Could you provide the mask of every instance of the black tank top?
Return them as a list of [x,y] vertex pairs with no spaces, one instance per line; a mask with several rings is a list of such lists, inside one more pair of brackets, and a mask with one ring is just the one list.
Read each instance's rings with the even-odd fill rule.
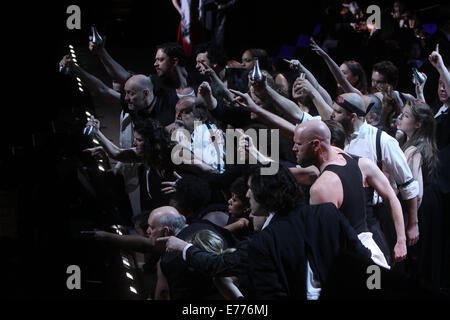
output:
[[363,185],[362,184],[362,175],[356,160],[342,153],[340,153],[346,160],[347,164],[343,166],[331,164],[325,167],[322,173],[327,170],[335,173],[340,178],[343,189],[343,201],[339,209],[348,220],[350,224],[358,234],[363,232],[367,232],[368,228],[366,222],[366,203]]

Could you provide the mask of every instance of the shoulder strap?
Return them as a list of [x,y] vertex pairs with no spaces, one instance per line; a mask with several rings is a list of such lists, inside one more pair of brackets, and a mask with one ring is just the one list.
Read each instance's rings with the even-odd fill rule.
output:
[[378,128],[377,130],[376,139],[376,145],[377,161],[377,165],[381,171],[382,169],[382,161],[381,144],[381,136],[382,130]]

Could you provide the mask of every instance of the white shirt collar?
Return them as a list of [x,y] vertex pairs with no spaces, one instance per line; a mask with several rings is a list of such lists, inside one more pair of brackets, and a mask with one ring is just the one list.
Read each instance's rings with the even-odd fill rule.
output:
[[271,221],[275,214],[276,213],[270,213],[263,226],[261,229],[262,230],[269,225],[270,221]]

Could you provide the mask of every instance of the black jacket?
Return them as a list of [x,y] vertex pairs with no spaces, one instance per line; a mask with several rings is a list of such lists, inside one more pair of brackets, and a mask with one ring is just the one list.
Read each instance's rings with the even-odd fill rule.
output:
[[247,274],[251,288],[247,293],[247,298],[254,299],[306,299],[306,285],[307,259],[309,260],[312,270],[321,283],[325,283],[334,259],[339,252],[344,249],[362,256],[366,259],[370,259],[370,251],[362,245],[353,229],[333,204],[328,203],[313,206],[305,205],[290,212],[285,216],[276,216],[265,229],[239,244],[236,252],[219,255],[210,254],[193,247],[188,248],[186,258],[189,265],[205,275],[212,276],[226,276]]

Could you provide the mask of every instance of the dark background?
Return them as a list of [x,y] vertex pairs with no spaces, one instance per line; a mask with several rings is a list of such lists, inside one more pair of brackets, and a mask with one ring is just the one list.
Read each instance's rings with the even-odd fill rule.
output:
[[[77,181],[75,167],[92,165],[89,159],[81,153],[82,147],[87,145],[80,133],[84,125],[83,110],[92,107],[89,97],[78,92],[73,82],[57,73],[57,65],[63,55],[68,53],[68,44],[75,46],[80,64],[109,84],[109,80],[97,59],[87,49],[91,23],[95,23],[100,33],[106,35],[108,52],[127,69],[146,74],[152,73],[156,45],[165,42],[176,41],[179,17],[170,0],[148,1],[118,0],[114,1],[73,1],[43,2],[24,5],[15,2],[2,13],[7,17],[2,22],[4,26],[3,50],[6,54],[3,76],[7,84],[4,91],[5,100],[2,109],[2,152],[0,163],[2,202],[2,216],[12,216],[13,231],[11,236],[1,237],[0,250],[3,256],[0,284],[2,296],[9,298],[48,299],[81,299],[89,297],[82,293],[66,290],[67,266],[74,264],[89,266],[94,278],[104,266],[95,262],[102,260],[103,251],[75,238],[78,231],[108,224],[111,218],[111,208],[100,206]],[[314,6],[305,5],[303,1],[273,1],[241,0],[238,6],[228,15],[226,46],[228,56],[239,61],[243,50],[252,47],[264,47],[272,55],[276,55],[283,44],[295,46],[300,34],[311,35],[315,24],[324,23],[324,10],[327,4],[335,1],[314,1]],[[303,50],[302,58],[321,81],[328,82],[332,79],[324,63],[308,50]],[[66,25],[66,8],[73,3],[81,7],[82,30],[67,30]],[[371,4],[390,5],[392,1],[370,1]],[[421,1],[422,8],[438,1]],[[107,199],[108,194],[100,194],[98,198]],[[105,182],[99,178],[98,186]]]

